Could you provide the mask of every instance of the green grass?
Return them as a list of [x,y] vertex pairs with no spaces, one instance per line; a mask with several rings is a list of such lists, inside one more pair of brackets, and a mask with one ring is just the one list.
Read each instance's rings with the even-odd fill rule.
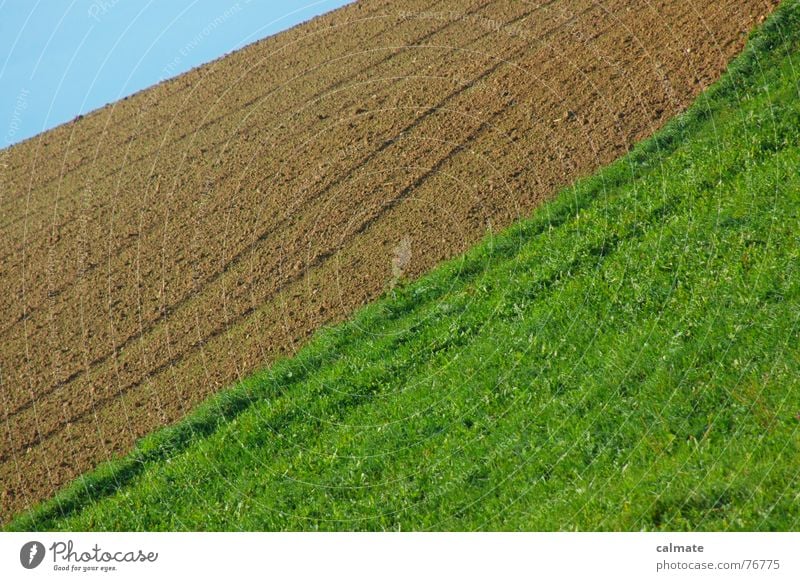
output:
[[132,454],[85,476],[50,501],[10,523],[9,529],[281,530],[285,529],[790,530],[800,527],[800,181],[800,74],[800,2],[785,1],[723,78],[686,113],[614,165],[564,191],[532,217],[358,313],[352,322],[320,332],[298,356],[281,362],[212,399],[186,421],[143,439]]

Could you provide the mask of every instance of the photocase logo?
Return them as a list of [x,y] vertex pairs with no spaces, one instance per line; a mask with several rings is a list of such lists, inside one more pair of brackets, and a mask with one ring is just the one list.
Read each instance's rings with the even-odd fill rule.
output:
[[20,561],[23,567],[27,569],[33,569],[40,565],[45,556],[45,548],[43,544],[37,541],[32,541],[24,544],[21,549],[20,554]]

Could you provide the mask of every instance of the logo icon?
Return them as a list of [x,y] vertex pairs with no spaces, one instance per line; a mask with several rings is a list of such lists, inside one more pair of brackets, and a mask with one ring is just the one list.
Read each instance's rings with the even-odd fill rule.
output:
[[23,567],[27,569],[33,569],[40,565],[45,556],[45,548],[43,544],[37,541],[32,541],[24,544],[20,551],[20,561]]

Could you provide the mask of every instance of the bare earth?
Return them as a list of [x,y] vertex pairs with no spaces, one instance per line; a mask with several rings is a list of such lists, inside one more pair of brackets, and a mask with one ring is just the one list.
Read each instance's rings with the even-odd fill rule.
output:
[[511,0],[362,0],[0,152],[0,412],[3,418],[0,442],[1,522],[48,496],[81,473],[128,450],[144,434],[181,418],[204,398],[281,356],[293,354],[319,326],[340,321],[385,291],[395,279],[415,277],[521,217],[568,184],[615,159],[691,103],[742,48],[749,30],[774,8],[772,0],[581,0],[538,2]]

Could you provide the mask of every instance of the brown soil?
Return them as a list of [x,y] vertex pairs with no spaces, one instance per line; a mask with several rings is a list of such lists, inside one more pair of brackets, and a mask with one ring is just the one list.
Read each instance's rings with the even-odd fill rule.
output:
[[316,328],[341,320],[382,293],[398,274],[412,278],[476,243],[491,226],[499,229],[526,215],[559,188],[613,160],[687,106],[743,46],[748,31],[774,7],[768,0],[583,0],[536,2],[513,0],[369,0],[350,5],[109,106],[0,153],[0,382],[4,433],[0,441],[1,521],[45,498],[85,470],[128,450],[141,435],[180,418],[205,397],[280,356],[295,352]]

